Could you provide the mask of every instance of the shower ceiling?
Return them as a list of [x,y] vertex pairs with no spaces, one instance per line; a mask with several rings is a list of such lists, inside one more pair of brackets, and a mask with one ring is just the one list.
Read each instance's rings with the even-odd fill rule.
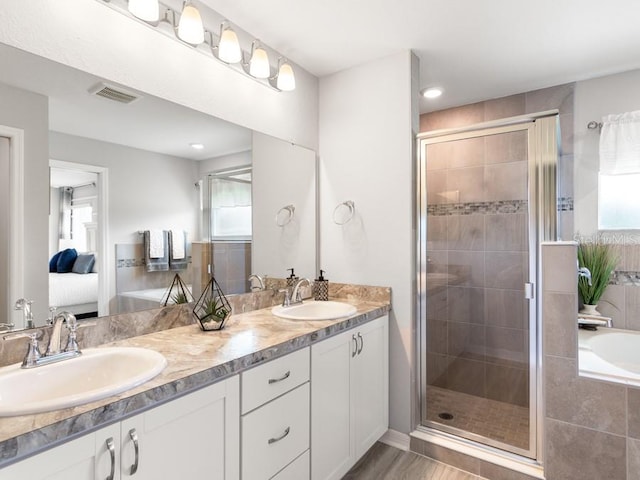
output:
[[585,0],[578,2],[550,0],[523,2],[508,0],[486,0],[479,2],[460,0],[356,0],[352,1],[330,0],[319,2],[288,0],[269,2],[258,0],[200,0],[319,77],[403,50],[412,49],[421,59],[420,89],[437,83],[447,92],[435,101],[421,100],[421,111],[425,112],[628,70],[640,67],[640,30],[636,26],[640,15],[640,3],[636,0]]

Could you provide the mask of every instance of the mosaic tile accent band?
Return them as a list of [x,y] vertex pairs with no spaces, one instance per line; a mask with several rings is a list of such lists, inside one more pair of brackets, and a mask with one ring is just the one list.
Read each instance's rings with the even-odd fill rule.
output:
[[559,197],[557,203],[557,210],[563,212],[569,211],[573,211],[574,209],[574,199],[571,197]]
[[609,282],[609,285],[636,286],[640,286],[640,272],[636,271],[614,271]]
[[[128,258],[126,259],[117,259],[117,263],[116,268],[123,268],[142,267],[146,265],[145,258]],[[192,263],[192,256],[187,256],[188,263]]]
[[[462,203],[440,204],[431,204],[427,206],[427,215],[432,216],[472,215],[497,214],[504,214],[527,213],[528,202],[524,200],[512,200],[508,201],[478,202]],[[558,197],[557,211],[561,212],[574,211],[574,202],[572,197]]]
[[528,206],[528,202],[524,200],[513,200],[509,201],[478,202],[462,203],[440,204],[432,204],[427,206],[427,215],[432,216],[472,215],[501,214],[527,213]]

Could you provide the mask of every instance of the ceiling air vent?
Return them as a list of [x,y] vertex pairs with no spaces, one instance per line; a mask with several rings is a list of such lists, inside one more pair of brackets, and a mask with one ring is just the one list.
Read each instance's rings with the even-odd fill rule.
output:
[[89,90],[90,93],[117,102],[127,104],[131,103],[141,98],[132,92],[129,92],[121,88],[110,85],[104,83],[100,83]]

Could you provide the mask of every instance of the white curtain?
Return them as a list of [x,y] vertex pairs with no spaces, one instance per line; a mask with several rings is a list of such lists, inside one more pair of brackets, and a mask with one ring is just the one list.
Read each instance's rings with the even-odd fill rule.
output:
[[640,173],[640,110],[626,113],[603,116],[603,121],[600,140],[600,175],[614,175]]

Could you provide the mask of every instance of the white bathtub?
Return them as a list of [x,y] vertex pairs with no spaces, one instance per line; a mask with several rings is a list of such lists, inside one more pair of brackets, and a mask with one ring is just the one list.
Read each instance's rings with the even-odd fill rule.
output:
[[579,329],[578,341],[579,349],[579,374],[582,376],[636,386],[640,386],[640,332],[606,328],[599,328],[596,332]]

